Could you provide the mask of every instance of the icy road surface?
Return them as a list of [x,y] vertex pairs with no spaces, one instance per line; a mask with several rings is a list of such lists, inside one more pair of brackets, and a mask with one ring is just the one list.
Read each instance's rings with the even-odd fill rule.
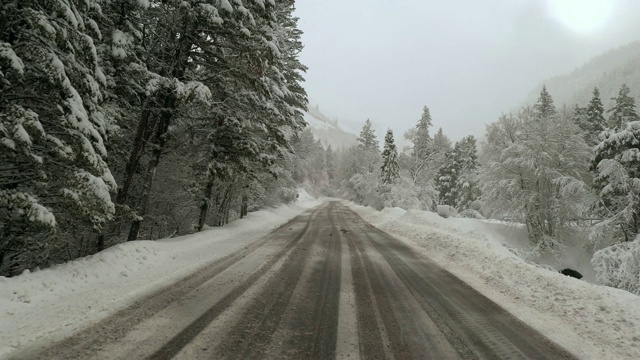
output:
[[48,348],[20,354],[21,358],[38,359],[216,359],[220,358],[363,359],[409,359],[573,359],[572,355],[404,243],[375,228],[339,202],[330,202],[304,213],[264,238],[222,258],[205,269],[128,307],[81,332]]

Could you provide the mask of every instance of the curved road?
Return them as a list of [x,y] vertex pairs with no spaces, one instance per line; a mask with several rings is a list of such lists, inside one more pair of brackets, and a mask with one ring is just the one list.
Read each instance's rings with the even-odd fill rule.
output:
[[454,276],[408,246],[369,224],[341,203],[331,202],[304,213],[264,238],[215,262],[201,271],[121,311],[76,335],[50,347],[21,355],[30,359],[282,359],[555,359],[574,359],[572,355],[522,322]]

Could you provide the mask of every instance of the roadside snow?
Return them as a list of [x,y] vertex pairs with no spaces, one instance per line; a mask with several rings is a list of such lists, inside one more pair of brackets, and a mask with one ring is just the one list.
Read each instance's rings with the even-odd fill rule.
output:
[[0,277],[0,358],[4,358],[17,349],[35,342],[48,342],[62,339],[123,308],[144,296],[165,287],[210,263],[266,235],[275,228],[321,202],[313,198],[301,189],[297,203],[251,213],[244,219],[235,221],[221,228],[213,228],[191,235],[155,241],[139,241],[124,243],[93,255],[47,269],[10,278]]
[[418,250],[530,325],[582,359],[640,359],[640,297],[624,291],[577,280],[526,262],[505,247],[506,237],[518,237],[522,232],[512,225],[510,236],[507,225],[498,230],[497,224],[474,219],[442,218],[435,213],[420,211],[405,211],[399,208],[378,210],[350,204],[351,208],[377,227],[412,245]]

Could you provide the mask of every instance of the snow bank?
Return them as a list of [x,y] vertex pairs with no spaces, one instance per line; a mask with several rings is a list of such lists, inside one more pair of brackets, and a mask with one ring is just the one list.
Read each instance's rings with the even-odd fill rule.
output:
[[[384,210],[378,213],[375,209],[350,204],[351,208],[377,227],[412,245],[417,249],[506,309],[579,357],[585,359],[640,359],[640,297],[621,290],[592,284],[579,280],[527,263],[503,245],[509,232],[506,224],[486,222],[474,219],[444,219],[434,213],[419,211],[402,212],[395,210]],[[522,229],[511,225],[512,236],[522,237]],[[503,226],[500,230],[496,232],[496,226]]]
[[202,267],[264,236],[273,229],[321,202],[313,198],[305,190],[300,190],[297,203],[252,213],[221,228],[213,228],[191,235],[155,241],[139,241],[124,243],[93,255],[47,269],[10,278],[0,277],[0,359],[17,349],[36,341],[54,341],[65,337],[125,307],[144,295],[154,292],[196,271]]

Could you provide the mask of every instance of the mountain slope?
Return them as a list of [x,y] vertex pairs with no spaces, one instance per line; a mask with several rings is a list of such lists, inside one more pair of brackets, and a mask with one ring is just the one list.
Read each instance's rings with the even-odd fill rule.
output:
[[318,105],[314,106],[311,106],[304,116],[305,120],[309,125],[310,130],[316,139],[320,140],[325,147],[330,146],[334,149],[344,148],[356,145],[357,141],[357,136],[354,134],[344,130],[340,127],[337,119],[331,119],[320,111]]
[[617,96],[620,87],[624,82],[631,88],[632,94],[637,99],[640,95],[640,40],[604,53],[592,59],[571,73],[546,80],[529,93],[527,103],[531,104],[536,101],[542,85],[546,85],[547,89],[553,97],[557,106],[566,105],[572,107],[576,104],[583,106],[589,101],[594,87],[599,87],[605,108],[609,109],[613,103],[612,98]]

